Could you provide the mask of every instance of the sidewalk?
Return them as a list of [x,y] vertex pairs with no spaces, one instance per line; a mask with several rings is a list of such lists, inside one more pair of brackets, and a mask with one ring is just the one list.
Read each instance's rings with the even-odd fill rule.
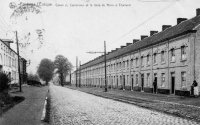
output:
[[177,96],[173,95],[155,94],[142,92],[130,91],[124,90],[126,91],[114,89],[108,89],[108,92],[104,92],[104,88],[100,88],[92,87],[93,88],[85,87],[80,87],[82,88],[71,86],[66,86],[69,88],[74,89],[85,92],[95,95],[107,98],[112,99],[123,102],[132,104],[151,109],[158,111],[163,112],[181,117],[194,120],[198,122],[200,122],[200,98],[193,98]]
[[43,87],[25,86],[22,87],[23,92],[15,92],[11,93],[11,95],[16,96],[21,96],[25,97],[25,100],[22,102],[16,105],[3,114],[1,118],[0,116],[0,125],[40,125],[41,123],[41,118],[44,105],[45,99],[46,96],[48,91],[48,87],[47,86]]

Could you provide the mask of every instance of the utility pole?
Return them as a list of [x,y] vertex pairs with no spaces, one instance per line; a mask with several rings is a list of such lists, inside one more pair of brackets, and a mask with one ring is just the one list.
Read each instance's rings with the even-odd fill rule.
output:
[[86,52],[92,54],[100,53],[104,53],[104,61],[105,65],[104,64],[105,72],[105,77],[104,75],[105,79],[105,92],[107,92],[107,72],[106,59],[107,61],[106,56],[106,41],[104,41],[104,52],[103,51],[101,52],[94,52],[90,51],[92,52]]
[[72,85],[71,80],[71,69],[70,72],[70,85]]
[[79,87],[81,87],[81,61],[79,61]]
[[107,92],[107,70],[106,67],[107,69],[106,62],[106,41],[104,41],[104,55],[105,69],[105,92]]
[[16,40],[17,48],[18,62],[18,67],[19,81],[19,86],[20,92],[22,92],[21,81],[20,67],[20,61],[19,48],[18,37],[17,30],[16,33]]
[[76,88],[78,84],[77,81],[78,83],[77,77],[79,76],[77,76],[78,64],[78,57],[76,57]]

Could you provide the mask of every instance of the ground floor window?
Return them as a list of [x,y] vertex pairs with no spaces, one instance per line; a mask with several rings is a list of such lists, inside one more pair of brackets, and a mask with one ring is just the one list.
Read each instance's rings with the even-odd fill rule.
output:
[[185,72],[181,72],[181,84],[182,88],[186,87],[186,72],[184,71]]
[[165,85],[165,73],[162,73],[161,76],[161,87],[164,87]]
[[136,85],[138,85],[138,74],[136,74]]
[[150,86],[150,73],[147,73],[147,86]]

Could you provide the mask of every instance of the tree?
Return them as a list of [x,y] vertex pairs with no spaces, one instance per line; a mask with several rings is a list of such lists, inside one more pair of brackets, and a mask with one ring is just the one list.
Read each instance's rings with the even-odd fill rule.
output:
[[55,72],[59,74],[60,82],[61,86],[65,85],[63,84],[64,80],[71,70],[72,69],[72,65],[68,60],[67,58],[62,55],[58,55],[55,57],[54,66],[56,68]]
[[42,80],[46,82],[46,86],[50,80],[51,80],[53,76],[54,66],[53,62],[49,59],[48,59],[44,58],[46,59],[42,59],[39,65],[37,72],[39,76]]
[[28,73],[28,80],[32,80],[40,82],[38,81],[40,81],[38,76],[35,74],[30,73],[29,75]]

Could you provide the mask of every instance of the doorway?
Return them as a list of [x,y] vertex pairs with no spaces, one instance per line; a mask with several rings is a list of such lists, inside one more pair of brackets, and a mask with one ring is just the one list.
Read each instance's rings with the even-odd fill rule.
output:
[[116,76],[116,81],[117,79],[116,83],[117,81],[117,89],[118,87],[118,76]]
[[132,74],[131,79],[131,88],[132,86],[131,90],[133,90],[133,79],[134,81],[133,76]]
[[144,74],[141,74],[141,90],[144,91]]
[[125,88],[125,75],[123,75],[123,91]]
[[171,94],[174,94],[175,92],[175,73],[173,71],[171,74]]
[[157,94],[157,73],[154,73],[154,77],[153,88],[155,89],[153,89],[155,94],[156,92]]

